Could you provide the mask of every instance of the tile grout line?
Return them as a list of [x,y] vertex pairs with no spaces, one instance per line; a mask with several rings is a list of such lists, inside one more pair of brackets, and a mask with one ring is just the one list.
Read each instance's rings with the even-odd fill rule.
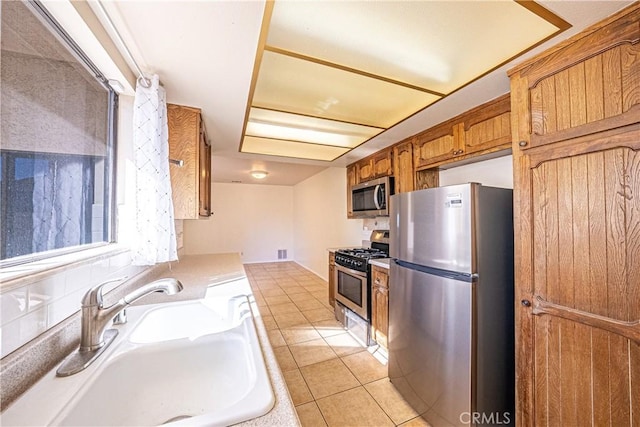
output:
[[[286,347],[295,365],[297,370],[302,378],[304,384],[313,400],[293,406],[297,408],[313,402],[321,416],[325,424],[328,425],[327,419],[321,409],[317,401],[342,393],[362,387],[370,398],[374,401],[376,405],[394,426],[398,426],[401,424],[396,424],[389,413],[387,413],[380,403],[365,386],[386,378],[384,377],[364,382],[356,376],[355,371],[346,364],[344,358],[369,350],[365,346],[353,353],[349,353],[342,356],[338,354],[334,348],[327,339],[337,335],[323,336],[318,329],[319,327],[306,317],[301,308],[290,296],[296,294],[287,294],[286,289],[280,286],[281,279],[273,276],[267,280],[273,280],[280,291],[283,292],[289,301],[285,302],[272,304],[268,303],[261,291],[259,284],[251,282],[260,281],[252,277],[249,278],[252,285],[252,289],[257,290],[264,301],[264,305],[273,317],[273,313],[270,307],[285,304],[292,303],[311,327],[312,330],[318,334],[324,343],[332,351],[335,356],[329,359],[303,366],[300,366],[298,361],[291,350],[291,346],[305,343],[318,338],[305,339],[291,344],[283,337],[282,330],[304,325],[305,324],[292,325],[282,328],[275,319],[276,328],[285,344],[280,347]],[[317,399],[312,392],[306,377],[302,374],[302,368],[311,366],[329,361],[337,358],[347,370],[357,381],[358,385]],[[309,290],[298,284],[300,286],[304,288],[307,293],[325,309],[330,310],[320,299]],[[407,423],[413,420],[420,418],[419,414],[418,416],[405,420],[402,424]],[[320,319],[315,322],[321,322],[328,319]],[[327,286],[326,281],[323,286]],[[314,281],[306,281],[308,283]]]

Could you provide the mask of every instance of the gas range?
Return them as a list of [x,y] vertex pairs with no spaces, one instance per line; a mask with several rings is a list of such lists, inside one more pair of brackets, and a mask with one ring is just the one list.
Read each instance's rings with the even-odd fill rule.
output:
[[369,260],[379,258],[389,258],[389,230],[377,230],[372,232],[370,239],[372,247],[366,248],[341,249],[335,251],[335,294],[336,304],[334,308],[337,319],[354,335],[366,345],[373,344],[370,333],[371,305],[371,271]]
[[367,272],[368,262],[371,259],[384,258],[388,258],[388,252],[381,249],[373,248],[354,248],[352,249],[340,249],[335,252],[335,260],[336,264],[355,270],[363,272]]

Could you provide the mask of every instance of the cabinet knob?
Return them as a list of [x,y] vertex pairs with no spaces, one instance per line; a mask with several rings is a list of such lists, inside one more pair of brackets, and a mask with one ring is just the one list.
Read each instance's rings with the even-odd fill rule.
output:
[[523,299],[522,301],[521,299],[521,304],[525,307],[529,307],[531,306],[531,302],[529,300],[525,299]]
[[179,167],[183,167],[184,165],[184,160],[174,159],[169,159],[169,163],[177,165]]
[[524,147],[527,146],[528,142],[527,144],[527,141],[522,140],[521,141],[520,140],[518,144],[520,147]]

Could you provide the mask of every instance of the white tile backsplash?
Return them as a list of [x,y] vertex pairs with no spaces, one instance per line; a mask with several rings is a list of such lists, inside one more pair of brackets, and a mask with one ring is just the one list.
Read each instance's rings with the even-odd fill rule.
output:
[[60,299],[54,304],[49,304],[47,314],[47,323],[48,327],[52,327],[72,315],[80,309],[80,303],[83,296],[87,291],[83,289],[81,289]]
[[36,337],[47,329],[47,314],[46,307],[42,307],[34,311],[3,325],[0,329],[1,357],[5,356]]
[[0,346],[1,356],[4,357],[5,355],[10,353],[22,345],[20,339],[20,320],[15,320],[2,325],[0,329]]
[[74,292],[80,289],[89,289],[88,283],[89,285],[92,281],[92,276],[91,272],[92,268],[91,264],[85,264],[78,267],[71,269],[67,271],[66,279],[65,294],[69,294]]
[[28,310],[28,285],[5,293],[0,294],[0,311],[2,322],[2,324],[8,323],[26,314]]
[[[115,255],[81,262],[69,267],[53,269],[50,273],[34,275],[34,283],[26,281],[24,286],[5,286],[6,291],[0,290],[0,358],[5,356],[80,310],[81,299],[88,289],[107,280],[124,277],[131,278],[143,271],[146,267],[132,266],[130,252],[122,252]],[[120,284],[114,283],[104,288],[105,293]]]
[[33,311],[44,305],[48,304],[57,299],[62,298],[65,294],[66,273],[64,271],[32,284],[28,286],[29,290],[28,297],[28,310]]
[[30,341],[47,330],[47,306],[43,306],[16,320],[20,323],[20,341],[24,343]]

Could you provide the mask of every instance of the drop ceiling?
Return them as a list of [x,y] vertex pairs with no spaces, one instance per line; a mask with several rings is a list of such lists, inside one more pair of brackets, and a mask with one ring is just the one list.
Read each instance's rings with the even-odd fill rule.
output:
[[[250,170],[257,161],[275,173],[260,182],[268,185],[273,176],[279,176],[278,184],[291,185],[324,168],[345,165],[509,91],[506,69],[628,5],[633,1],[563,1],[515,2],[510,0],[488,1],[345,1],[175,1],[157,1],[107,1],[103,3],[136,60],[146,72],[159,74],[167,92],[168,102],[201,108],[213,146],[213,181],[222,182],[238,181],[238,174],[223,166],[216,173],[216,164],[231,164],[238,170]],[[309,149],[298,141],[310,140]],[[563,32],[565,20],[571,27]],[[252,182],[248,174],[242,182]]]
[[[258,57],[259,66],[254,71],[254,85],[241,150],[245,152],[332,161],[354,148],[537,44],[569,27],[568,23],[532,2],[497,1],[449,2],[411,1],[399,2],[337,2],[281,1],[267,3],[262,30],[264,45],[259,46]],[[256,119],[256,113],[266,111],[284,114],[277,123]],[[323,118],[323,127],[300,123],[305,118]],[[368,132],[357,132],[364,126]]]

